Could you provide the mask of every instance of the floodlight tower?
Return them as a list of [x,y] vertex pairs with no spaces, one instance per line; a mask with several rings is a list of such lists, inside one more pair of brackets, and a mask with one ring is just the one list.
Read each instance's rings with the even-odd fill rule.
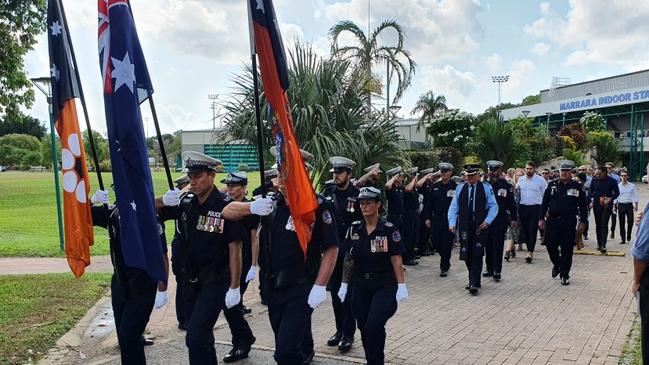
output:
[[501,104],[501,98],[502,84],[508,82],[509,78],[509,75],[502,75],[500,76],[492,76],[492,82],[497,83],[498,85],[498,102],[497,106]]

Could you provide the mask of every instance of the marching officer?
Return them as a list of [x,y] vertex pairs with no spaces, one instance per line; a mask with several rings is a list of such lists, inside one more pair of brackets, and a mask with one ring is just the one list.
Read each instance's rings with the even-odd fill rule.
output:
[[[252,345],[256,340],[247,322],[243,315],[252,311],[245,307],[242,301],[235,306],[224,310],[224,314],[229,325],[232,336],[232,343],[233,347],[229,353],[222,360],[226,363],[231,363],[248,357]],[[242,244],[242,268],[241,272],[247,272],[246,277],[242,276],[240,282],[241,294],[242,298],[247,289],[248,283],[254,279],[257,271],[257,263],[258,243],[257,230],[259,223],[259,217],[252,215],[242,220],[243,225]],[[227,186],[227,194],[232,200],[246,202],[250,201],[246,197],[248,181],[246,172],[235,172],[228,174],[226,178],[220,181]]]
[[362,220],[353,222],[346,236],[346,243],[350,248],[346,254],[343,281],[337,296],[342,300],[349,300],[347,295],[348,283],[354,278],[354,290],[352,296],[352,307],[360,330],[367,363],[371,365],[384,364],[384,351],[386,335],[385,325],[397,310],[397,304],[408,297],[401,256],[403,250],[402,237],[396,226],[379,216],[379,209],[381,205],[381,191],[372,187],[363,187],[358,196],[363,216]]
[[372,186],[378,188],[378,184],[380,180],[380,176],[381,172],[380,167],[380,163],[377,163],[367,167],[363,171],[366,173],[353,183],[354,185],[359,188],[366,186]]
[[[171,244],[171,250],[172,254],[171,261],[171,267],[175,277],[176,283],[175,305],[176,315],[178,323],[178,328],[182,330],[186,330],[187,323],[190,316],[193,305],[193,301],[186,289],[187,285],[187,278],[184,269],[184,259],[185,255],[182,249],[182,242],[181,237],[178,232],[178,222],[176,219],[175,223],[176,227],[174,237]],[[183,175],[174,180],[175,187],[181,191],[189,185],[189,179],[185,173]]]
[[492,277],[496,281],[501,281],[502,264],[505,236],[510,221],[513,227],[517,222],[517,211],[514,199],[514,187],[502,177],[502,169],[503,163],[495,160],[485,162],[489,172],[487,179],[495,193],[498,206],[498,214],[492,223],[489,229],[486,245],[486,254],[485,258],[486,264],[486,270],[482,276],[485,277]]
[[[150,278],[145,270],[130,267],[125,264],[120,236],[119,213],[116,205],[108,205],[107,208],[95,205],[90,208],[94,225],[108,229],[111,260],[114,270],[111,280],[111,301],[122,364],[146,364],[144,346],[153,343],[144,339],[143,334],[149,321],[151,312],[154,308],[158,309],[167,304],[166,283],[159,283]],[[165,269],[168,269],[167,246],[164,225],[158,216],[158,231],[160,235],[160,241],[165,262]],[[91,204],[109,204],[109,193],[104,190],[98,190],[91,198]]]
[[426,226],[431,229],[431,241],[433,241],[440,255],[440,277],[446,277],[450,268],[450,259],[455,235],[449,231],[449,223],[448,214],[449,208],[455,194],[457,183],[451,179],[454,166],[449,163],[443,162],[437,165],[440,172],[440,180],[432,185],[427,202],[425,206]]
[[417,183],[420,199],[420,208],[418,216],[418,241],[417,243],[420,256],[429,256],[433,255],[433,247],[431,247],[429,240],[430,240],[431,232],[426,223],[425,205],[428,201],[431,188],[437,175],[434,175],[434,168],[431,168],[420,171],[423,176]]
[[588,200],[581,184],[571,179],[571,172],[575,167],[574,161],[565,160],[560,162],[560,175],[558,180],[550,182],[544,194],[539,222],[539,228],[546,229],[546,247],[553,265],[552,272],[552,277],[560,276],[562,285],[569,285],[569,275],[572,263],[572,259],[575,242],[575,227],[577,227],[577,216],[579,216],[578,230],[583,233],[588,217]]
[[[270,215],[261,222],[268,221],[268,226],[262,229],[260,241],[260,256],[261,280],[267,280],[267,291],[266,295],[269,317],[275,337],[275,349],[274,358],[277,363],[290,365],[310,363],[315,353],[311,327],[311,315],[314,309],[320,306],[326,299],[326,287],[336,262],[338,254],[338,236],[333,207],[323,196],[317,196],[318,206],[315,213],[316,222],[313,226],[311,239],[306,248],[306,254],[302,251],[286,196],[286,187],[284,183],[284,177],[281,172],[277,178],[278,192],[270,199],[260,199],[250,203],[238,202],[228,205],[224,211],[226,219],[240,219],[251,214]],[[303,159],[310,159],[313,155],[301,150]],[[265,234],[271,236],[266,240]]]
[[[352,171],[356,164],[353,160],[343,157],[332,157],[328,160],[332,166],[333,179],[331,184],[327,185],[323,194],[332,205],[337,227],[339,242],[343,242],[345,234],[352,222],[362,219],[362,214],[357,200],[359,191],[351,182]],[[348,247],[342,246],[338,252],[338,258],[329,283],[329,288],[332,294],[332,303],[336,324],[336,332],[327,342],[327,346],[337,346],[342,353],[347,352],[352,348],[356,326],[351,307],[351,300],[341,301],[337,296],[342,280],[342,275],[344,252],[348,251]]]
[[[386,174],[388,179],[385,185],[385,192],[387,199],[388,206],[387,209],[387,220],[396,226],[400,233],[404,228],[404,191],[402,170],[400,166],[387,170]],[[414,260],[414,257],[407,257],[408,252],[404,252],[404,260],[403,264],[410,266],[418,265],[418,262]]]
[[404,194],[403,231],[405,251],[404,255],[411,261],[413,261],[418,258],[415,252],[415,248],[418,242],[419,198],[419,192],[417,186],[419,174],[418,173],[418,167],[412,167],[407,170],[407,175],[410,180],[404,189]]
[[484,247],[487,241],[489,227],[498,214],[498,206],[491,185],[486,182],[480,182],[479,165],[475,164],[464,165],[465,170],[466,182],[459,185],[456,190],[448,212],[448,221],[449,231],[455,234],[458,230],[460,245],[460,259],[464,261],[468,269],[469,283],[466,288],[473,295],[477,295],[481,285],[482,257],[484,253]]
[[182,155],[190,182],[190,192],[182,196],[178,190],[169,190],[162,199],[166,206],[161,210],[165,216],[173,216],[179,219],[178,231],[181,237],[185,256],[185,270],[189,284],[188,288],[195,297],[192,313],[187,326],[186,343],[189,351],[189,363],[194,364],[217,364],[214,342],[213,328],[222,309],[235,307],[241,301],[240,286],[240,279],[242,262],[241,245],[243,230],[242,223],[225,220],[222,215],[223,208],[232,202],[231,198],[217,189],[214,184],[216,168],[220,161],[204,154],[192,151],[185,151]]

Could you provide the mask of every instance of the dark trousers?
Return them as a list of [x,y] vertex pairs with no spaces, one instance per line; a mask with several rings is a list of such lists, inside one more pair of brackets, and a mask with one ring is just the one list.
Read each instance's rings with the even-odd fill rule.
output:
[[243,301],[243,297],[248,285],[245,280],[245,276],[250,268],[250,262],[246,263],[246,259],[244,257],[244,265],[242,268],[242,273],[245,273],[241,277],[240,286],[241,300],[239,304],[229,309],[224,308],[224,314],[232,335],[232,345],[235,347],[246,347],[250,346],[254,343],[255,338],[249,325],[245,319],[242,311]]
[[[641,335],[642,361],[643,364],[649,364],[649,285],[643,276],[639,289],[639,306],[641,325]],[[643,275],[646,276],[647,272]]]
[[313,311],[307,303],[308,297],[308,290],[306,294],[296,294],[291,291],[298,290],[295,288],[281,290],[273,290],[269,289],[268,296],[268,312],[271,325],[275,338],[275,351],[273,356],[278,365],[289,365],[302,364],[305,359],[313,352],[314,346],[311,328],[311,316]]
[[430,237],[430,229],[426,226],[425,221],[425,216],[422,212],[419,216],[418,225],[419,229],[418,230],[418,245],[419,253],[421,254],[428,251],[433,251],[429,243]]
[[576,218],[570,218],[563,217],[559,218],[549,218],[546,223],[546,239],[545,241],[548,254],[553,265],[558,268],[560,277],[569,278],[573,255],[575,242],[576,226],[577,222]]
[[521,225],[520,229],[521,237],[521,241],[525,242],[527,247],[528,252],[534,252],[537,238],[540,207],[540,205],[521,205],[519,207],[519,216]]
[[145,272],[141,271],[137,271],[137,273],[127,279],[128,286],[122,286],[114,273],[111,280],[111,300],[114,316],[117,336],[120,349],[121,363],[126,365],[133,364],[146,364],[146,361],[142,336],[150,317],[154,304],[157,286],[155,282],[151,280]]
[[437,215],[432,217],[431,222],[431,229],[432,233],[431,236],[437,241],[437,250],[440,255],[440,271],[449,271],[451,264],[450,260],[452,251],[454,236],[455,235],[448,230],[448,221],[446,217],[447,216]]
[[403,216],[403,224],[401,232],[404,238],[404,247],[405,251],[404,255],[406,260],[411,260],[415,258],[415,247],[418,242],[418,225],[419,217],[416,211],[414,212],[406,212]]
[[348,288],[345,301],[341,302],[337,294],[341,286],[344,256],[339,255],[337,262],[329,282],[329,286],[332,300],[332,304],[336,325],[336,334],[338,334],[349,339],[353,340],[356,328],[356,324],[353,315],[351,303],[351,297],[352,289],[351,282]]
[[367,363],[369,365],[384,364],[384,351],[386,335],[385,326],[388,320],[393,316],[397,309],[396,293],[397,289],[397,283],[386,283],[380,279],[374,279],[368,280],[359,278],[355,282],[354,292],[352,296],[353,308],[354,315],[357,319]]
[[[483,263],[484,247],[475,242],[475,228],[470,228],[469,233],[466,257],[464,261],[468,271],[469,286],[481,287],[481,278]],[[483,237],[489,233],[484,231],[480,233]],[[482,242],[487,241],[484,238]]]
[[176,318],[179,326],[186,328],[188,319],[191,313],[190,309],[185,305],[186,301],[185,296],[185,283],[187,280],[184,270],[183,264],[181,260],[174,256],[172,256],[171,265],[172,271],[174,274],[176,283],[175,304]]
[[188,327],[186,337],[186,344],[188,348],[189,358],[190,364],[216,364],[217,360],[214,345],[214,326],[222,309],[225,308],[225,294],[229,286],[229,279],[225,277],[210,283],[199,286],[189,287],[189,290],[194,290],[195,296],[195,301],[192,313],[188,323]]
[[608,224],[610,216],[612,212],[612,207],[609,205],[604,207],[598,204],[597,200],[594,205],[594,212],[596,228],[597,243],[599,248],[606,247],[607,238],[609,229],[608,228]]
[[618,212],[620,233],[620,237],[622,241],[629,242],[631,241],[632,230],[633,224],[633,215],[634,211],[633,207],[633,203],[618,203]]
[[494,220],[493,224],[488,228],[487,239],[485,247],[485,253],[486,271],[492,273],[496,273],[500,274],[502,271],[502,264],[504,247],[505,237],[508,225],[506,217],[501,218],[499,217]]

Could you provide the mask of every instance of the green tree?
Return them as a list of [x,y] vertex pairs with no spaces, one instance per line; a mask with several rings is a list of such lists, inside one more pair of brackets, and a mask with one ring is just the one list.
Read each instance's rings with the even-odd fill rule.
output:
[[575,149],[580,150],[584,150],[587,146],[587,132],[583,129],[583,124],[579,123],[572,123],[561,128],[558,135],[568,137],[576,144]]
[[6,145],[31,151],[40,152],[40,143],[39,139],[35,137],[30,135],[20,134],[11,134],[0,137],[0,145]]
[[[97,154],[98,160],[100,162],[107,159],[110,159],[110,155],[108,141],[103,135],[95,130],[93,133],[93,139],[95,146]],[[82,132],[83,143],[84,141],[84,147],[86,154],[86,158],[88,163],[95,168],[94,163],[90,141],[89,135],[87,129]]]
[[500,111],[507,109],[513,108],[519,106],[518,104],[506,103],[501,103],[500,105],[488,107],[483,113],[477,115],[476,118],[477,123],[481,123],[493,119],[500,120]]
[[411,112],[411,114],[421,113],[417,127],[418,132],[422,126],[425,126],[431,123],[435,116],[448,110],[445,97],[442,95],[435,95],[433,91],[429,91],[425,94],[420,96],[417,102]]
[[552,139],[544,128],[534,126],[531,118],[520,117],[511,119],[506,123],[511,126],[516,142],[516,149],[511,152],[516,159],[513,166],[519,167],[523,167],[526,161],[534,161],[538,163],[548,160],[556,156]]
[[25,134],[34,136],[39,139],[43,137],[47,130],[43,122],[33,117],[14,113],[14,114],[7,116],[4,120],[0,120],[0,136],[11,134]]
[[20,107],[30,108],[34,100],[34,94],[29,80],[23,68],[23,58],[33,47],[37,41],[37,37],[45,28],[45,15],[46,0],[7,0],[0,2],[0,41],[2,51],[0,51],[0,117],[14,117],[21,114]]
[[618,141],[611,136],[608,132],[590,132],[588,135],[588,142],[589,146],[593,147],[595,151],[594,156],[598,164],[603,164],[607,162],[611,162],[615,163],[619,161],[620,154]]
[[[379,113],[367,113],[366,105],[368,97],[363,88],[365,84],[365,75],[352,71],[351,62],[336,57],[323,59],[315,54],[310,45],[297,43],[289,52],[288,63],[289,82],[288,97],[291,107],[291,113],[297,139],[301,147],[313,153],[315,157],[313,164],[316,169],[314,176],[317,179],[328,174],[328,157],[336,155],[348,156],[357,162],[356,176],[361,173],[362,168],[376,162],[389,165],[403,162],[398,143],[398,134],[395,120]],[[223,129],[216,134],[215,143],[230,143],[237,140],[243,140],[252,145],[257,145],[256,122],[254,108],[252,73],[250,66],[246,66],[240,74],[234,76],[234,85],[232,95],[222,104],[224,109]],[[263,121],[269,120],[267,104],[262,86],[260,84],[260,101]],[[266,121],[262,132],[265,146],[273,145],[270,126]],[[264,151],[268,168],[274,161],[268,153]]]
[[[367,93],[377,90],[371,86],[377,83],[372,72],[373,67],[379,64],[389,64],[391,74],[396,74],[397,80],[397,89],[393,98],[393,102],[398,101],[409,86],[416,69],[416,64],[412,58],[409,51],[403,48],[405,36],[405,32],[402,26],[394,20],[384,20],[367,36],[356,24],[350,21],[342,21],[330,28],[329,35],[332,40],[331,53],[344,59],[353,61],[356,65],[358,71],[366,75],[364,86]],[[383,44],[379,40],[382,34],[391,30],[396,33],[396,44]],[[339,46],[339,36],[350,32],[356,43],[355,45]]]
[[477,155],[483,162],[494,159],[503,162],[504,166],[508,168],[513,164],[515,155],[512,152],[517,150],[520,142],[517,140],[513,130],[511,124],[504,124],[494,119],[482,123],[478,126],[477,133],[477,141],[479,148],[476,148]]
[[[40,165],[50,168],[52,167],[52,153],[51,136],[44,136],[41,140],[41,146],[40,150],[41,160]],[[60,146],[61,146],[58,136],[56,136],[57,150],[57,161],[61,162],[61,150]]]
[[537,95],[531,95],[524,97],[520,105],[523,106],[524,106],[542,103],[541,102],[541,98],[540,94],[535,94]]
[[600,114],[596,112],[586,111],[580,119],[580,123],[582,124],[583,128],[586,132],[606,132],[606,119]]
[[433,138],[433,147],[452,147],[462,151],[473,139],[475,132],[475,118],[470,114],[456,110],[452,110],[445,113],[440,114],[433,118],[425,131]]

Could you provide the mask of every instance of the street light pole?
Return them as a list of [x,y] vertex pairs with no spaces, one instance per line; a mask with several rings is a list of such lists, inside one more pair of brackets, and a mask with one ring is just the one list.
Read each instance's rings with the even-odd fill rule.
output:
[[550,112],[546,112],[547,119],[546,124],[546,130],[549,134],[549,128],[550,116],[554,113]]
[[509,78],[509,75],[504,75],[500,76],[492,76],[492,82],[498,84],[498,102],[497,106],[501,104],[501,96],[502,84],[508,82]]
[[219,95],[218,93],[214,94],[208,94],[208,99],[212,101],[210,105],[211,110],[212,108],[213,115],[212,119],[213,123],[213,132],[216,128],[215,124],[216,120],[216,114],[217,104],[216,100],[218,99]]
[[60,186],[58,168],[57,148],[54,124],[53,115],[53,109],[51,91],[51,81],[50,77],[31,78],[31,82],[46,96],[49,110],[51,144],[52,150],[52,158],[55,188],[56,203],[57,209],[58,228],[60,248],[61,252],[65,250],[63,227],[63,219],[61,205]]

